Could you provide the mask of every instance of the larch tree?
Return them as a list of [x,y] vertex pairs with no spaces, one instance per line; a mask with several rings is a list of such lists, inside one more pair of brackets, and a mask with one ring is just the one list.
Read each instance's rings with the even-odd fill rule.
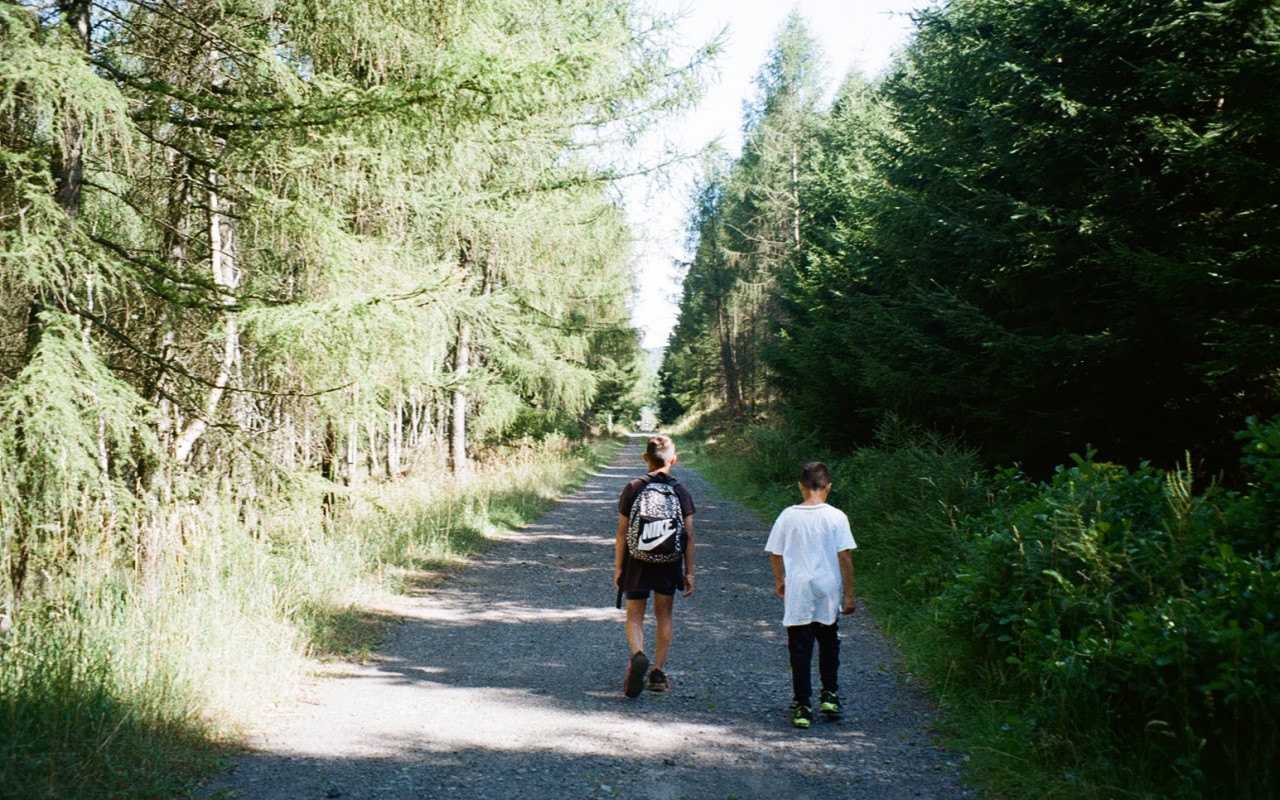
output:
[[145,572],[164,554],[172,509],[217,486],[252,527],[260,494],[316,467],[333,482],[397,475],[417,458],[440,459],[452,426],[458,463],[464,467],[471,436],[499,437],[530,414],[575,421],[590,413],[598,385],[595,350],[627,330],[628,237],[604,187],[617,172],[597,154],[693,96],[699,72],[673,63],[662,38],[667,27],[626,0],[506,0],[470,6],[432,0],[327,3],[234,1],[0,6],[0,304],[20,325],[9,330],[0,357],[0,501],[7,604],[15,603],[33,569],[68,569],[68,531],[94,532]]

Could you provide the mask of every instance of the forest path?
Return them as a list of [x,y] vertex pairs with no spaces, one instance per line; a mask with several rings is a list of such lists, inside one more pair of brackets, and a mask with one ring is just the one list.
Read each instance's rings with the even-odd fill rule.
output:
[[[453,578],[402,599],[393,611],[404,619],[370,665],[351,665],[342,677],[319,679],[302,702],[271,716],[227,772],[201,790],[200,797],[257,800],[476,798],[615,798],[655,800],[726,798],[893,800],[900,798],[974,798],[959,782],[958,757],[931,744],[929,705],[894,672],[894,652],[862,604],[856,614],[842,619],[841,693],[847,713],[838,723],[818,719],[809,731],[795,730],[789,719],[790,686],[785,633],[763,545],[769,526],[684,466],[674,469],[697,503],[698,584],[693,598],[676,600],[674,639],[667,667],[673,690],[628,699],[620,692],[627,649],[611,583],[617,495],[627,480],[643,472],[640,438],[632,438],[611,463],[533,524],[509,535]],[[652,642],[652,618],[646,620],[646,642]]]

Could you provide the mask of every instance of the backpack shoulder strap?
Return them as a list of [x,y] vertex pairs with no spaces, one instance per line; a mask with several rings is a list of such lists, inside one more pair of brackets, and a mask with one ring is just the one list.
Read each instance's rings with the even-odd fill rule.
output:
[[651,485],[652,481],[647,474],[632,480],[631,483],[638,481],[640,482],[631,497],[631,503],[628,515],[634,517],[636,508],[641,494]]

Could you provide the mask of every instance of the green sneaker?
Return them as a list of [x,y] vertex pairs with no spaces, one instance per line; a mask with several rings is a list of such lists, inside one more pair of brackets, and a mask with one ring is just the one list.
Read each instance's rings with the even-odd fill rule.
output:
[[798,705],[795,710],[793,718],[793,724],[795,728],[808,729],[812,723],[813,717],[812,709],[806,705]]
[[836,693],[824,690],[821,695],[819,707],[819,711],[825,715],[838,716],[843,714],[844,710]]

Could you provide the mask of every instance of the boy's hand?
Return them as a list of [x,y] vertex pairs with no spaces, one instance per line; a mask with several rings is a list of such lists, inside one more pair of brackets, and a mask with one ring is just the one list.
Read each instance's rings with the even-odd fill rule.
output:
[[785,598],[785,579],[780,579],[775,582],[775,595],[780,598]]
[[614,588],[621,589],[622,567],[615,567],[613,579]]
[[856,610],[856,601],[853,596],[846,596],[844,599],[843,607],[841,611],[842,614],[847,615],[854,613]]
[[684,574],[684,587],[682,591],[682,597],[690,597],[694,592],[694,576],[691,574]]

